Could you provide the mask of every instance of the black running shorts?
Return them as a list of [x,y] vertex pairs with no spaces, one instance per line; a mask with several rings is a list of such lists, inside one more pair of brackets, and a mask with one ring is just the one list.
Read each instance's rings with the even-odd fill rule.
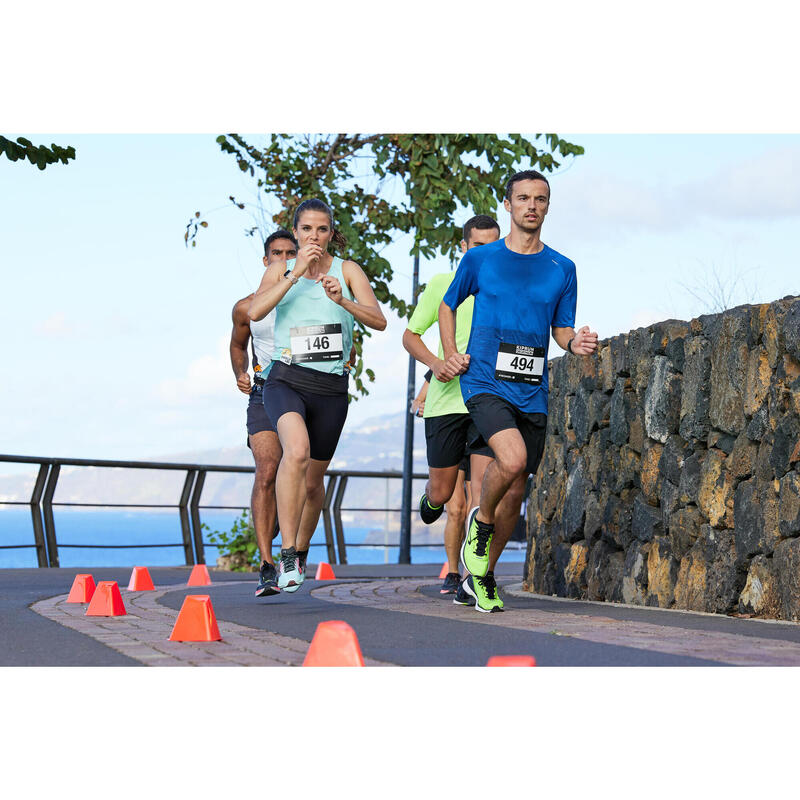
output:
[[482,393],[471,397],[465,402],[480,437],[474,444],[487,443],[491,436],[502,430],[515,428],[520,432],[527,450],[526,472],[536,474],[544,449],[547,419],[547,415],[542,413],[527,413],[521,411],[502,398],[488,393]]
[[440,416],[424,418],[428,465],[432,468],[448,468],[461,464],[463,458],[474,453],[493,457],[491,450],[485,442],[481,442],[477,447],[473,447],[471,441],[480,439],[480,435],[471,421],[469,414],[449,414]]
[[246,425],[248,436],[247,446],[250,447],[249,440],[249,436],[258,433],[266,431],[271,432],[275,432],[275,428],[270,419],[264,406],[263,399],[263,385],[254,385],[251,389],[247,411]]
[[296,412],[304,419],[308,433],[310,445],[310,457],[315,460],[328,461],[333,457],[343,427],[347,416],[348,404],[347,393],[335,395],[319,394],[289,384],[273,376],[274,368],[267,379],[264,392],[264,405],[272,423],[276,425],[281,416],[288,412]]

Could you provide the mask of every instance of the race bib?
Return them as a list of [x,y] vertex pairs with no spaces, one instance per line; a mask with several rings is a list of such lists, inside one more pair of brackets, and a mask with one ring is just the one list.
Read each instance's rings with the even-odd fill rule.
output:
[[342,327],[340,323],[294,328],[290,328],[291,363],[321,362],[343,360],[343,344]]
[[495,376],[497,380],[528,383],[534,385],[541,385],[545,364],[545,350],[541,347],[531,347],[523,345],[508,344],[501,342],[499,346],[496,363]]

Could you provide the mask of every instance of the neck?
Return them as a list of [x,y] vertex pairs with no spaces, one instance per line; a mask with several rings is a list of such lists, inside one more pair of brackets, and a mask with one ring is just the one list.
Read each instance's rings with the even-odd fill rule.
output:
[[505,238],[505,242],[508,248],[514,252],[522,254],[535,254],[541,252],[544,246],[540,238],[540,228],[530,232],[524,230],[512,224],[511,232]]

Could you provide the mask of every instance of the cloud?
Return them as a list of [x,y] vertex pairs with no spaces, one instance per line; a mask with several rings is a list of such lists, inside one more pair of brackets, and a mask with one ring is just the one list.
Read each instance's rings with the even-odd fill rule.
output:
[[758,157],[719,171],[710,178],[687,185],[684,191],[687,197],[694,198],[692,203],[698,213],[726,219],[781,218],[800,215],[800,183],[795,177],[800,174],[800,147],[784,147],[768,151]]
[[79,332],[79,327],[70,320],[68,320],[64,312],[56,312],[40,322],[39,324],[34,327],[35,334],[51,337],[61,337],[73,335]]
[[217,342],[214,352],[203,355],[191,361],[186,367],[184,374],[178,377],[162,380],[156,387],[156,395],[164,404],[185,406],[187,397],[196,398],[201,397],[212,398],[229,397],[232,391],[237,392],[230,364],[229,347],[229,335],[223,335]]

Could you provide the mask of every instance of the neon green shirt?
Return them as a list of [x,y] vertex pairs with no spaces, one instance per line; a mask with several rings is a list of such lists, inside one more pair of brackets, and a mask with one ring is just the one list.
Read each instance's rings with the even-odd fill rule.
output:
[[[438,322],[438,310],[445,294],[455,276],[455,272],[437,274],[432,277],[421,296],[407,326],[412,333],[422,335],[434,324]],[[458,377],[444,383],[437,380],[434,375],[431,380],[423,412],[424,418],[435,417],[450,414],[468,414],[463,401]],[[459,352],[465,353],[469,339],[474,305],[474,297],[470,296],[457,308],[456,319],[456,345]],[[440,340],[438,350],[438,357],[443,359],[443,348]]]

